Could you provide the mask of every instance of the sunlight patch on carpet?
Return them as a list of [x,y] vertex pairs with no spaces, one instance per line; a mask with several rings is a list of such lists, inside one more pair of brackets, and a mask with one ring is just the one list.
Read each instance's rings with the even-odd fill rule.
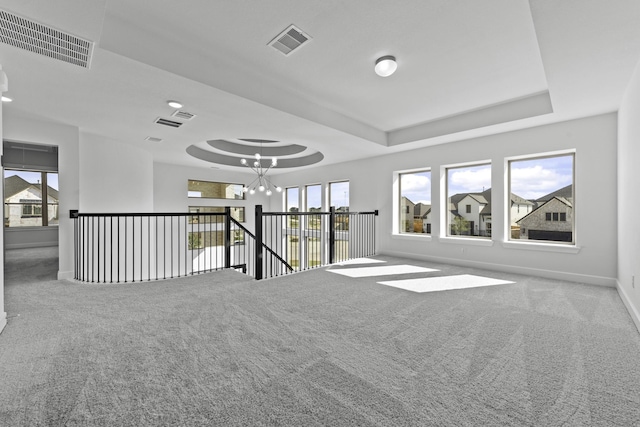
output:
[[353,259],[340,262],[333,264],[336,265],[341,266],[350,265],[369,264],[380,263],[384,263],[387,261],[368,258],[355,258],[357,259]]
[[378,282],[380,284],[395,287],[419,293],[461,289],[508,284],[514,284],[515,282],[479,276],[464,274],[466,275],[458,275],[437,277]]
[[328,271],[354,278],[401,274],[418,273],[426,273],[440,270],[409,265],[389,265],[387,266],[365,267],[356,268],[334,269],[328,270]]

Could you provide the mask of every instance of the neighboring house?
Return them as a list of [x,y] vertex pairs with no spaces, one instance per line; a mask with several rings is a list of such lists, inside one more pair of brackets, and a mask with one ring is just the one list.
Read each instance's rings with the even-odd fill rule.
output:
[[[450,197],[449,215],[450,233],[454,235],[457,234],[478,236],[481,235],[486,235],[486,222],[481,214],[485,208],[489,203],[482,193],[459,193]],[[460,218],[457,221],[465,221],[468,226],[468,230],[459,232],[455,230],[456,218]]]
[[[492,221],[491,188],[479,193],[463,193],[457,194],[451,197],[451,205],[449,213],[450,224],[453,224],[454,216],[459,216],[469,223],[469,233],[464,233],[476,236],[491,236],[492,228]],[[534,207],[534,203],[511,192],[510,197],[511,225],[515,227],[518,220],[533,211]]]
[[431,205],[429,204],[418,203],[414,209],[414,221],[418,221],[422,223],[422,233],[431,234]]
[[414,228],[413,226],[414,222],[414,218],[415,204],[411,200],[404,196],[401,196],[401,203],[400,216],[401,214],[400,223],[400,232],[414,232]]
[[554,196],[546,201],[541,201],[542,204],[536,209],[518,221],[520,228],[520,239],[558,241],[573,242],[573,210],[572,201],[564,197]]
[[[40,183],[33,184],[16,175],[5,178],[4,185],[5,200],[4,215],[4,221],[5,227],[38,226],[42,226],[42,187]],[[47,185],[47,205],[49,225],[54,225],[58,224],[58,191]]]

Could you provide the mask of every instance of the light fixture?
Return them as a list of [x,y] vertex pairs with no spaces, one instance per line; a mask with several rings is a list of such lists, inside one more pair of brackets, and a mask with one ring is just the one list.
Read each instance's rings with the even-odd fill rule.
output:
[[177,101],[173,100],[170,100],[166,103],[171,107],[177,109],[182,108],[183,106],[183,104]]
[[386,77],[391,75],[395,72],[397,68],[397,64],[394,56],[389,55],[378,58],[375,64],[375,73],[382,77]]
[[6,102],[8,103],[13,101],[12,98],[6,97],[7,96],[2,96],[1,99],[2,102]]
[[272,157],[270,166],[264,170],[260,162],[261,156],[258,152],[255,155],[255,161],[251,164],[244,158],[240,159],[241,164],[249,168],[255,172],[258,176],[247,186],[243,186],[242,193],[248,193],[252,195],[256,193],[256,189],[260,192],[264,192],[268,197],[273,193],[272,188],[279,193],[283,190],[278,186],[274,186],[266,176],[266,175],[270,169],[277,166],[277,157]]

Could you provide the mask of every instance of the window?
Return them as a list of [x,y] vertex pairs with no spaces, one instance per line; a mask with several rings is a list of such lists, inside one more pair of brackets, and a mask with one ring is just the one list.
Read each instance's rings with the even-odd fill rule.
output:
[[349,212],[349,181],[342,181],[340,182],[335,182],[329,183],[329,206],[335,207],[337,212]]
[[306,186],[306,212],[322,212],[322,188],[319,184],[317,185],[310,185]]
[[244,194],[242,190],[243,184],[224,183],[194,180],[188,180],[188,197],[193,198],[204,198],[223,199],[244,200]]
[[486,238],[490,238],[491,233],[487,226],[487,218],[491,218],[491,193],[490,189],[491,183],[491,164],[479,164],[457,167],[446,168],[446,192],[447,198],[445,214],[447,235],[452,236],[474,236]]
[[426,170],[416,172],[400,173],[398,176],[400,200],[400,216],[399,233],[411,233],[430,234],[431,230],[431,171]]
[[[285,195],[285,202],[286,212],[299,212],[299,189],[296,187],[286,188]],[[296,216],[289,216],[288,228],[299,228],[299,216],[295,215]]]
[[51,226],[57,226],[59,222],[58,211],[58,174],[50,172],[17,170],[5,169],[4,185],[5,193],[4,223],[6,227]]
[[[194,215],[190,218],[189,223],[207,223],[224,222],[224,216],[211,215],[203,216]],[[189,212],[194,214],[201,213],[225,213],[225,207],[213,207],[193,206],[189,206]],[[245,222],[245,207],[231,207],[231,216],[237,221],[242,223]]]
[[[515,159],[509,161],[510,210],[511,240],[528,240],[545,241],[551,243],[575,243],[574,232],[574,169],[575,153],[569,153],[560,155],[531,157],[524,159]],[[522,208],[519,212],[514,208],[514,204],[519,204]]]

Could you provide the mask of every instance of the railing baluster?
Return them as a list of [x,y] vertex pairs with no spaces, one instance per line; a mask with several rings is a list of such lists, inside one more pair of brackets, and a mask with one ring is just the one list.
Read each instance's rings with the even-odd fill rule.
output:
[[[106,283],[109,274],[109,282],[136,281],[136,268],[140,268],[137,277],[141,281],[205,273],[224,268],[239,267],[257,279],[272,277],[312,269],[351,258],[375,255],[376,212],[335,212],[334,207],[328,212],[297,212],[265,213],[258,204],[255,220],[255,236],[231,216],[232,208],[226,207],[224,213],[197,213],[197,223],[193,214],[78,214],[74,219],[74,278],[84,281]],[[135,227],[139,216],[139,232]],[[160,232],[160,216],[163,224]],[[155,228],[155,238],[151,237]],[[150,221],[155,221],[153,228]],[[124,274],[121,280],[121,269]]]

